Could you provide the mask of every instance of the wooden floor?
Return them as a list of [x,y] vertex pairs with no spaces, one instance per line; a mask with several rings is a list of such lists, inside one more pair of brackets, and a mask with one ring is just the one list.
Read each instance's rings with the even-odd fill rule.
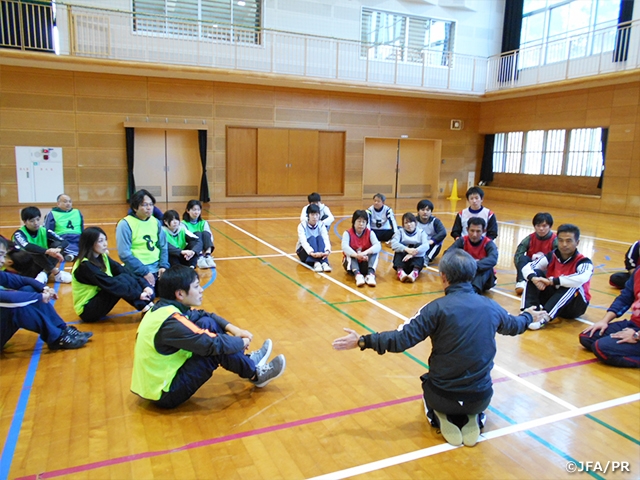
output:
[[[221,369],[188,403],[173,411],[160,411],[129,392],[134,338],[140,316],[122,301],[107,320],[91,326],[94,336],[88,346],[76,351],[49,352],[32,332],[19,331],[0,356],[0,478],[137,479],[293,479],[319,477],[511,479],[568,478],[567,463],[592,462],[592,478],[640,478],[640,370],[605,367],[579,345],[577,335],[589,322],[599,321],[618,292],[608,285],[609,273],[622,269],[624,252],[640,235],[640,222],[636,218],[553,209],[555,226],[568,221],[582,227],[580,251],[593,259],[592,302],[583,319],[557,322],[538,332],[529,331],[518,337],[497,337],[498,352],[493,373],[495,393],[480,444],[472,448],[451,446],[425,421],[419,376],[426,371],[431,342],[427,341],[404,353],[379,356],[372,351],[334,352],[330,344],[347,326],[363,333],[393,329],[426,303],[443,295],[436,266],[425,271],[416,284],[400,284],[394,276],[388,246],[381,255],[377,288],[356,288],[340,266],[339,237],[350,224],[351,212],[372,202],[328,202],[337,219],[331,231],[333,273],[317,274],[300,265],[293,256],[300,205],[207,205],[204,212],[215,235],[217,271],[201,271],[202,283],[206,286],[204,307],[253,332],[257,346],[267,337],[274,341],[273,355],[284,354],[288,362],[285,374],[262,390]],[[530,231],[536,206],[490,203],[500,222],[498,284],[488,295],[513,313],[519,310],[519,298],[514,295],[513,253],[519,240]],[[113,258],[117,258],[114,227],[126,210],[125,204],[109,207],[84,207],[85,225],[101,224],[108,234]],[[70,285],[61,285],[55,308],[68,322],[79,322],[73,311]],[[18,224],[19,208],[0,208],[0,233],[9,236]],[[454,212],[466,205],[439,201],[435,212],[450,230]],[[398,215],[415,210],[416,200],[388,201]],[[621,472],[615,462],[627,462],[631,473]],[[182,212],[183,205],[169,205]]]

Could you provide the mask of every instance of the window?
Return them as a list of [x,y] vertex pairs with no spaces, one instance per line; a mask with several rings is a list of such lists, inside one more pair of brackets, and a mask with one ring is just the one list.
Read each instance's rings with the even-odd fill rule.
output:
[[133,28],[135,32],[185,38],[194,37],[220,41],[259,44],[261,39],[259,33],[262,23],[262,0],[132,0],[133,4],[134,19]]
[[592,128],[590,129],[556,130],[500,133],[495,135],[493,158],[493,170],[497,173],[503,173],[584,176],[597,177],[601,175],[603,165],[602,142],[602,128]]
[[526,68],[615,50],[616,30],[620,8],[620,0],[524,0],[522,26],[521,30],[519,68]]
[[453,22],[421,17],[417,17],[363,8],[362,13],[361,39],[362,43],[362,56],[370,59],[400,61],[415,63],[425,63],[431,65],[448,65],[448,53],[452,51],[454,28]]

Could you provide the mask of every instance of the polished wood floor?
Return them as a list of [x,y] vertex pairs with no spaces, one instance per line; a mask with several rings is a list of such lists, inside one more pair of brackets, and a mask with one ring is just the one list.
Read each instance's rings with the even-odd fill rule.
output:
[[[425,371],[430,350],[429,340],[404,353],[379,356],[371,351],[335,352],[330,344],[347,326],[363,333],[393,329],[427,302],[443,295],[436,268],[425,271],[416,284],[401,284],[394,278],[388,246],[380,261],[377,287],[357,289],[340,266],[340,235],[349,225],[352,211],[371,202],[327,202],[337,218],[331,233],[333,273],[315,274],[293,259],[300,205],[207,205],[204,212],[215,235],[217,271],[200,271],[206,289],[204,307],[253,332],[256,344],[269,337],[274,341],[273,355],[283,353],[288,361],[285,374],[262,390],[221,369],[190,401],[174,411],[160,411],[129,392],[134,338],[140,316],[122,301],[107,320],[89,327],[95,334],[88,346],[76,351],[49,352],[32,332],[19,331],[0,355],[0,478],[137,479],[275,479],[368,477],[396,479],[411,478],[566,478],[569,461],[591,467],[592,478],[638,478],[640,474],[640,371],[603,366],[578,344],[577,335],[588,323],[599,320],[618,292],[608,285],[609,273],[622,269],[624,252],[640,235],[640,223],[637,218],[552,209],[556,225],[573,222],[583,229],[580,250],[594,260],[593,302],[581,320],[563,320],[542,330],[515,337],[497,337],[498,352],[493,373],[495,391],[482,441],[474,448],[450,447],[424,417],[419,376]],[[513,251],[519,240],[530,231],[536,207],[487,202],[500,221],[498,286],[488,295],[513,313],[519,309],[519,298],[514,295]],[[107,232],[115,259],[115,223],[126,211],[125,204],[108,207],[83,207],[86,225],[101,225]],[[68,322],[76,322],[69,285],[61,285],[55,308]],[[0,208],[0,233],[10,235],[19,222],[19,208]],[[440,201],[435,212],[450,229],[454,212],[465,204]],[[415,209],[416,200],[388,201],[398,215]],[[620,462],[628,462],[629,472],[620,472]],[[181,211],[184,205],[169,205]]]

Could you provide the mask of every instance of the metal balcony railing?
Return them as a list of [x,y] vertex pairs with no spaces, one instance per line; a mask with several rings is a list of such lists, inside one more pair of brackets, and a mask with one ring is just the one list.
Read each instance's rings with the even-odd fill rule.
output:
[[61,55],[128,61],[195,66],[216,69],[229,69],[366,85],[403,87],[415,90],[480,95],[488,91],[545,83],[640,67],[639,29],[638,22],[622,27],[613,27],[486,58],[435,50],[417,50],[395,45],[368,45],[358,41],[289,33],[256,27],[252,28],[201,21],[58,3],[32,1],[0,0],[0,48],[50,52]]

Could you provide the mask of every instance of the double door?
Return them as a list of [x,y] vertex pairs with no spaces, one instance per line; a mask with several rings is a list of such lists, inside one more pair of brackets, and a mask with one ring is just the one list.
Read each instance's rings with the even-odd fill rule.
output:
[[145,189],[154,195],[157,202],[181,202],[199,198],[200,183],[202,174],[202,166],[199,153],[197,130],[170,130],[137,128],[135,133],[134,150],[134,174],[136,189]]
[[441,154],[441,140],[405,139],[371,138],[365,138],[363,180],[363,198],[370,198],[377,193],[382,193],[391,198],[420,198],[437,196],[439,181]]

